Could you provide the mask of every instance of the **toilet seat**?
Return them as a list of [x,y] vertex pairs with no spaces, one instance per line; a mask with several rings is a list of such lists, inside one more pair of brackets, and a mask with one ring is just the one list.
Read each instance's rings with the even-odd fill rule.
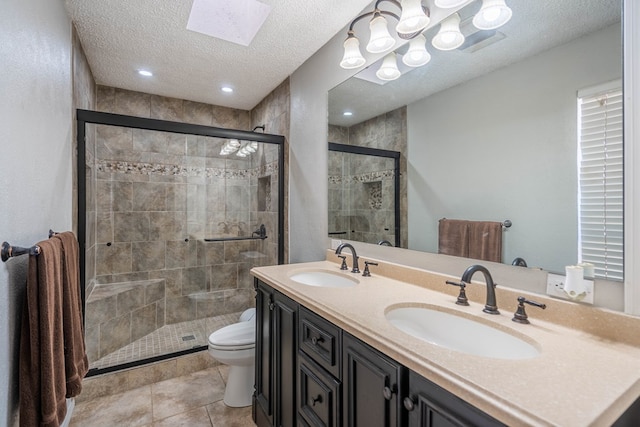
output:
[[212,333],[209,337],[209,347],[222,350],[241,350],[255,347],[255,322],[249,321],[245,321],[226,326]]

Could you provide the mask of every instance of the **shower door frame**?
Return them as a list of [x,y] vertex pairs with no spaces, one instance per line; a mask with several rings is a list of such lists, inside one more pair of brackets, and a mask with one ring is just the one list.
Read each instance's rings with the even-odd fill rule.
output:
[[[277,254],[278,264],[284,263],[284,165],[285,136],[279,135],[185,123],[102,112],[80,109],[76,109],[77,138],[77,233],[80,255],[79,260],[83,323],[85,318],[86,284],[86,225],[86,124],[105,125],[162,132],[259,142],[278,145],[278,207]],[[111,367],[90,370],[86,377],[143,365],[174,357],[207,349],[207,345],[139,360]]]

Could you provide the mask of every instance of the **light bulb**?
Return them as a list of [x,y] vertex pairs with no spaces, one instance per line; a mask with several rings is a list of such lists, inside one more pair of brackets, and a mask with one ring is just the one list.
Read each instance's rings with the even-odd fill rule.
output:
[[409,34],[421,31],[429,24],[430,19],[426,14],[422,7],[421,0],[401,0],[401,7],[402,10],[400,19],[396,27],[396,31],[401,34]]
[[432,45],[437,49],[446,51],[455,49],[462,45],[465,39],[464,35],[461,32],[459,27],[460,21],[460,17],[458,13],[454,13],[442,21],[438,32],[432,41]]
[[436,7],[440,8],[444,8],[444,9],[457,7],[462,5],[469,1],[470,0],[435,0],[434,3]]
[[407,52],[402,59],[404,64],[408,66],[415,67],[421,66],[426,64],[430,61],[431,57],[425,46],[426,42],[424,35],[420,34],[414,38],[410,41],[409,48]]
[[512,10],[506,5],[505,0],[483,0],[482,6],[477,14],[473,17],[473,25],[477,28],[483,30],[489,30],[498,28],[507,23],[511,18],[512,14]]
[[344,55],[340,63],[340,66],[345,69],[354,69],[363,66],[366,62],[365,58],[362,55],[359,48],[359,40],[354,36],[351,30],[348,37],[343,44],[344,48]]
[[366,47],[366,51],[373,53],[380,53],[385,52],[394,47],[395,43],[395,40],[390,34],[387,27],[387,20],[378,12],[376,12],[373,18],[370,22],[370,30],[371,32],[370,39]]
[[401,73],[397,66],[396,58],[396,54],[393,52],[386,55],[380,68],[376,73],[376,75],[380,80],[389,81],[394,80],[400,77]]

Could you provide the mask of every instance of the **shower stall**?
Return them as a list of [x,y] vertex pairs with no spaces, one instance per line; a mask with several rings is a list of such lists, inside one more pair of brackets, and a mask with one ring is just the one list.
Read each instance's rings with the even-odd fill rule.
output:
[[208,335],[218,328],[237,321],[240,312],[254,305],[253,282],[249,272],[252,267],[282,263],[284,256],[283,183],[284,137],[260,132],[226,129],[83,110],[78,110],[78,237],[81,247],[81,275],[84,305],[85,335],[91,375],[121,369],[205,349]]

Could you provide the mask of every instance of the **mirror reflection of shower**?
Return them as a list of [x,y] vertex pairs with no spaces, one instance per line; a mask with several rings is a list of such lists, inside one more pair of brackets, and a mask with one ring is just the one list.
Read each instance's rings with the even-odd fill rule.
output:
[[328,171],[329,189],[329,237],[335,239],[344,239],[372,243],[387,242],[394,246],[400,246],[400,228],[399,165],[400,153],[396,151],[378,149],[341,144],[329,143]]

